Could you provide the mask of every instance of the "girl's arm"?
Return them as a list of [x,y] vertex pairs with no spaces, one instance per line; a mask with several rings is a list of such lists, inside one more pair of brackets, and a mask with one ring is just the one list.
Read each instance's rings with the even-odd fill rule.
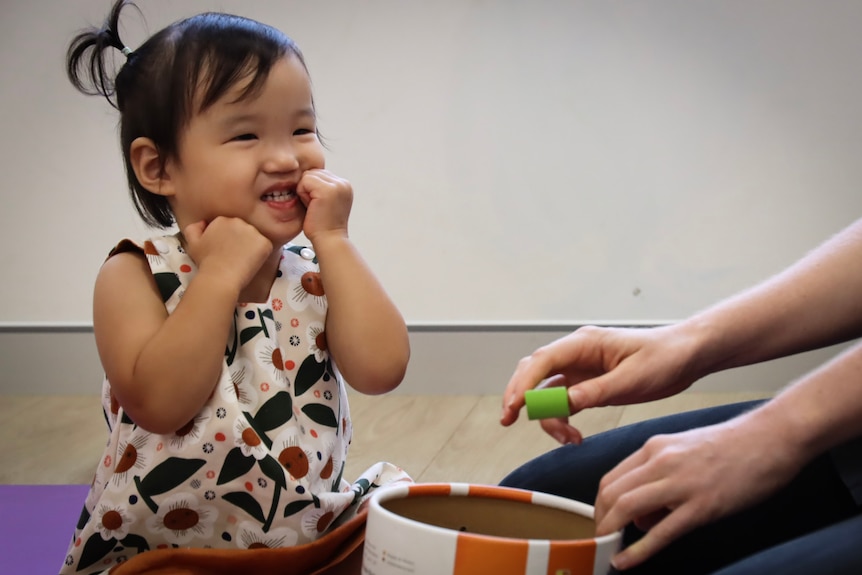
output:
[[328,347],[346,381],[358,391],[368,394],[381,394],[390,391],[399,385],[405,374],[410,352],[407,329],[402,316],[349,238],[347,228],[353,194],[351,184],[322,168],[305,172],[297,188],[297,193],[307,208],[303,229],[306,236],[311,242],[320,262],[321,279],[328,303],[328,309],[325,329]]
[[171,433],[183,426],[195,416],[211,394],[220,377],[225,349],[238,296],[247,279],[242,270],[257,269],[272,245],[245,222],[220,218],[211,223],[204,235],[202,223],[185,229],[190,254],[198,263],[199,269],[173,313],[168,315],[145,257],[134,253],[121,253],[107,260],[98,274],[94,294],[94,331],[100,359],[115,396],[130,418],[143,428],[156,433]]
[[316,239],[314,246],[320,262],[322,282],[326,291],[328,306],[326,325],[327,342],[340,370],[349,384],[358,391],[368,394],[380,394],[390,391],[399,385],[404,377],[410,353],[407,329],[402,316],[352,242],[341,234],[328,234]]

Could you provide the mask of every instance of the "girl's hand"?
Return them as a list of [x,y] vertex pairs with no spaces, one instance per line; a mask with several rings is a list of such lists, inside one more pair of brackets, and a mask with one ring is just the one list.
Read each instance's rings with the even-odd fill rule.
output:
[[[694,348],[692,340],[679,326],[652,328],[604,328],[587,326],[538,349],[520,361],[504,392],[501,422],[505,426],[515,422],[524,403],[524,392],[539,386],[567,386],[571,415],[587,408],[643,402],[670,396],[686,388],[697,379],[690,364]],[[544,419],[540,423],[545,431],[561,443],[581,443],[582,434],[564,419]]]
[[187,252],[201,271],[220,276],[224,282],[235,287],[238,293],[249,283],[271,253],[273,248],[272,243],[254,227],[241,219],[219,216],[208,223],[201,221],[186,226],[183,230]]
[[353,192],[351,184],[347,181],[323,169],[314,169],[304,172],[297,186],[297,194],[306,207],[307,212],[304,220],[303,231],[306,236],[313,244],[319,235],[334,232],[346,237],[350,211],[352,206]]
[[616,569],[624,569],[638,565],[688,531],[741,510],[762,500],[789,482],[802,466],[800,455],[786,440],[777,426],[756,421],[755,411],[724,423],[672,435],[654,436],[641,448],[608,473],[601,481],[595,507],[597,534],[604,535],[621,529],[631,522],[648,533],[616,556],[613,561]]

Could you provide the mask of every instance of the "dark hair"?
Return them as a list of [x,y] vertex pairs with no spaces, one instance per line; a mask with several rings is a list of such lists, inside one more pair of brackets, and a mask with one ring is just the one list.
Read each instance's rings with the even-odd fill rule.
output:
[[[70,43],[66,57],[66,68],[69,79],[78,90],[89,95],[102,95],[120,114],[120,138],[130,192],[136,209],[146,224],[167,229],[174,223],[174,216],[165,197],[149,192],[138,181],[131,164],[130,145],[137,137],[148,137],[156,145],[163,168],[167,158],[177,158],[179,134],[194,115],[207,109],[239,81],[250,77],[251,81],[240,99],[253,96],[261,89],[273,64],[286,55],[296,57],[305,68],[304,58],[293,41],[277,29],[250,19],[223,13],[203,13],[174,23],[162,29],[133,51],[127,50],[118,33],[118,24],[122,10],[128,5],[138,8],[129,0],[116,0],[103,26],[82,31]],[[105,52],[113,49],[124,51],[128,58],[113,78],[112,54]]]

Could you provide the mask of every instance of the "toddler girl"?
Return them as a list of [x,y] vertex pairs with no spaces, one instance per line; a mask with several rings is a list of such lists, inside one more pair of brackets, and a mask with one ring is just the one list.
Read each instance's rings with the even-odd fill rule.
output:
[[[342,478],[352,430],[344,382],[363,394],[382,394],[398,386],[405,372],[410,350],[404,321],[348,237],[351,184],[326,170],[308,73],[298,47],[280,31],[247,18],[208,12],[169,25],[132,51],[118,38],[118,21],[129,0],[117,0],[103,28],[80,33],[69,46],[66,69],[73,84],[84,93],[104,96],[119,112],[121,145],[131,194],[139,215],[151,226],[180,231],[137,243],[124,239],[114,248],[98,274],[94,291],[94,332],[104,372],[103,404],[110,434],[61,573],[99,573],[148,550],[181,547],[241,549],[293,546],[313,541],[350,515],[372,487],[410,478],[397,467],[379,462],[351,485]],[[125,59],[116,76],[109,72],[114,50]],[[302,231],[312,247],[289,244]]]

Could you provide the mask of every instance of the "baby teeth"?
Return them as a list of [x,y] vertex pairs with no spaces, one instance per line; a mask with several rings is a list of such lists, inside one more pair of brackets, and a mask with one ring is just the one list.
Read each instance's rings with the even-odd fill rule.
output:
[[268,200],[283,201],[288,199],[295,194],[291,192],[287,191],[281,191],[279,192],[274,192],[266,194],[263,197],[264,200]]

